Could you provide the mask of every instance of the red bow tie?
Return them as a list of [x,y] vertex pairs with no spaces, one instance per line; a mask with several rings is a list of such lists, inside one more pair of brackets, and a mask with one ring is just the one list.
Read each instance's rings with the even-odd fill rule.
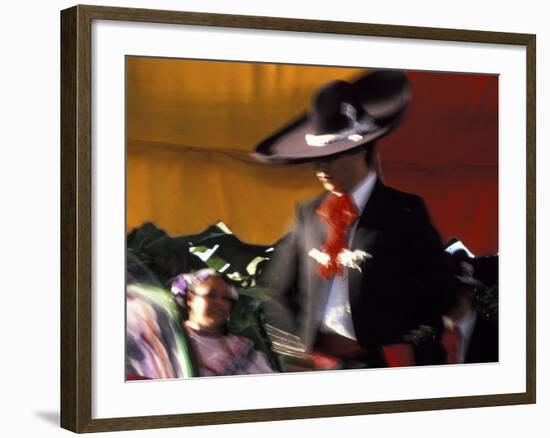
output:
[[338,254],[347,247],[347,243],[349,227],[354,223],[358,216],[357,209],[351,196],[347,194],[338,195],[331,193],[327,197],[319,206],[316,212],[328,225],[328,231],[326,243],[320,248],[331,258],[329,262],[326,266],[319,263],[318,272],[322,278],[327,279],[335,275],[343,275],[343,267],[337,261]]

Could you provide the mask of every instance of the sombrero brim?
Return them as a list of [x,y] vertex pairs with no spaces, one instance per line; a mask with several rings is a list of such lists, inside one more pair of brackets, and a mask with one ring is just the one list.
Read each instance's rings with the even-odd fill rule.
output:
[[[389,71],[376,71],[363,77],[352,85],[361,84],[361,87],[369,87],[374,90],[368,92],[363,104],[369,115],[373,117],[377,127],[370,132],[362,134],[360,140],[354,140],[346,138],[320,146],[308,144],[305,136],[315,131],[308,113],[303,114],[258,144],[252,154],[257,160],[267,163],[292,163],[312,161],[351,150],[381,138],[386,135],[398,125],[408,106],[410,93],[406,77],[403,72]],[[392,88],[396,82],[399,89]],[[365,92],[361,89],[358,93]]]
[[289,127],[283,130],[263,141],[256,149],[253,155],[259,161],[270,163],[285,163],[307,161],[311,161],[320,158],[338,154],[352,149],[368,143],[380,138],[386,134],[391,130],[392,126],[385,126],[362,136],[363,138],[359,141],[355,141],[347,139],[341,140],[336,143],[328,144],[324,146],[312,146],[307,143],[305,139],[306,135],[312,132],[311,125],[307,116],[302,116],[299,120],[295,122]]

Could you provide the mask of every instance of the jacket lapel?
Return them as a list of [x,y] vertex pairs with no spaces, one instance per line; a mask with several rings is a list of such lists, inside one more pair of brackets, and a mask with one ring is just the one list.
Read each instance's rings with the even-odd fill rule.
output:
[[359,250],[364,251],[371,255],[372,259],[368,258],[360,265],[361,271],[354,269],[348,269],[348,277],[350,297],[350,304],[353,309],[358,302],[360,296],[362,276],[367,274],[370,265],[376,257],[375,246],[379,233],[379,226],[384,207],[385,187],[379,180],[377,180],[367,203],[361,214],[353,239],[350,250]]
[[316,210],[320,204],[326,197],[326,195],[320,198],[312,207],[311,211],[305,213],[305,234],[304,249],[306,260],[306,276],[300,280],[304,283],[308,304],[304,310],[304,342],[307,346],[311,346],[315,340],[318,325],[326,304],[328,292],[328,282],[322,279],[318,273],[318,265],[317,261],[308,255],[309,251],[314,248],[320,251],[327,238],[327,224],[316,214]]

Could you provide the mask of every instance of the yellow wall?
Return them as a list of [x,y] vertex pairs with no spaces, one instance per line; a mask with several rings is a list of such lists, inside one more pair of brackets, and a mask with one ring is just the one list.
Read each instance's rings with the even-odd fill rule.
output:
[[127,225],[128,231],[146,221],[152,221],[173,235],[196,233],[221,219],[240,237],[247,242],[271,243],[277,240],[290,225],[296,202],[312,197],[321,191],[310,165],[290,166],[268,166],[253,162],[248,154],[257,143],[307,108],[313,92],[320,85],[334,78],[350,79],[358,75],[361,70],[335,68],[128,57],[127,62]]

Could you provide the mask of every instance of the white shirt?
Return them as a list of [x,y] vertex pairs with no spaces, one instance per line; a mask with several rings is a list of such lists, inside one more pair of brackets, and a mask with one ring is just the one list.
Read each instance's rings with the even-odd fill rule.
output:
[[[327,303],[321,321],[320,331],[327,333],[335,333],[356,341],[356,337],[351,316],[351,310],[349,296],[348,269],[344,267],[344,271],[342,276],[335,275],[329,285],[329,291]],[[370,171],[363,181],[362,180],[350,194],[357,208],[359,217],[366,205],[374,187],[377,177],[375,172]],[[353,241],[353,237],[358,223],[357,219],[349,231],[348,240],[348,246]]]
[[444,327],[452,331],[456,326],[461,334],[461,342],[459,348],[459,363],[464,363],[471,339],[477,318],[477,312],[471,309],[462,319],[455,321],[450,318],[446,316],[442,316],[442,319]]

